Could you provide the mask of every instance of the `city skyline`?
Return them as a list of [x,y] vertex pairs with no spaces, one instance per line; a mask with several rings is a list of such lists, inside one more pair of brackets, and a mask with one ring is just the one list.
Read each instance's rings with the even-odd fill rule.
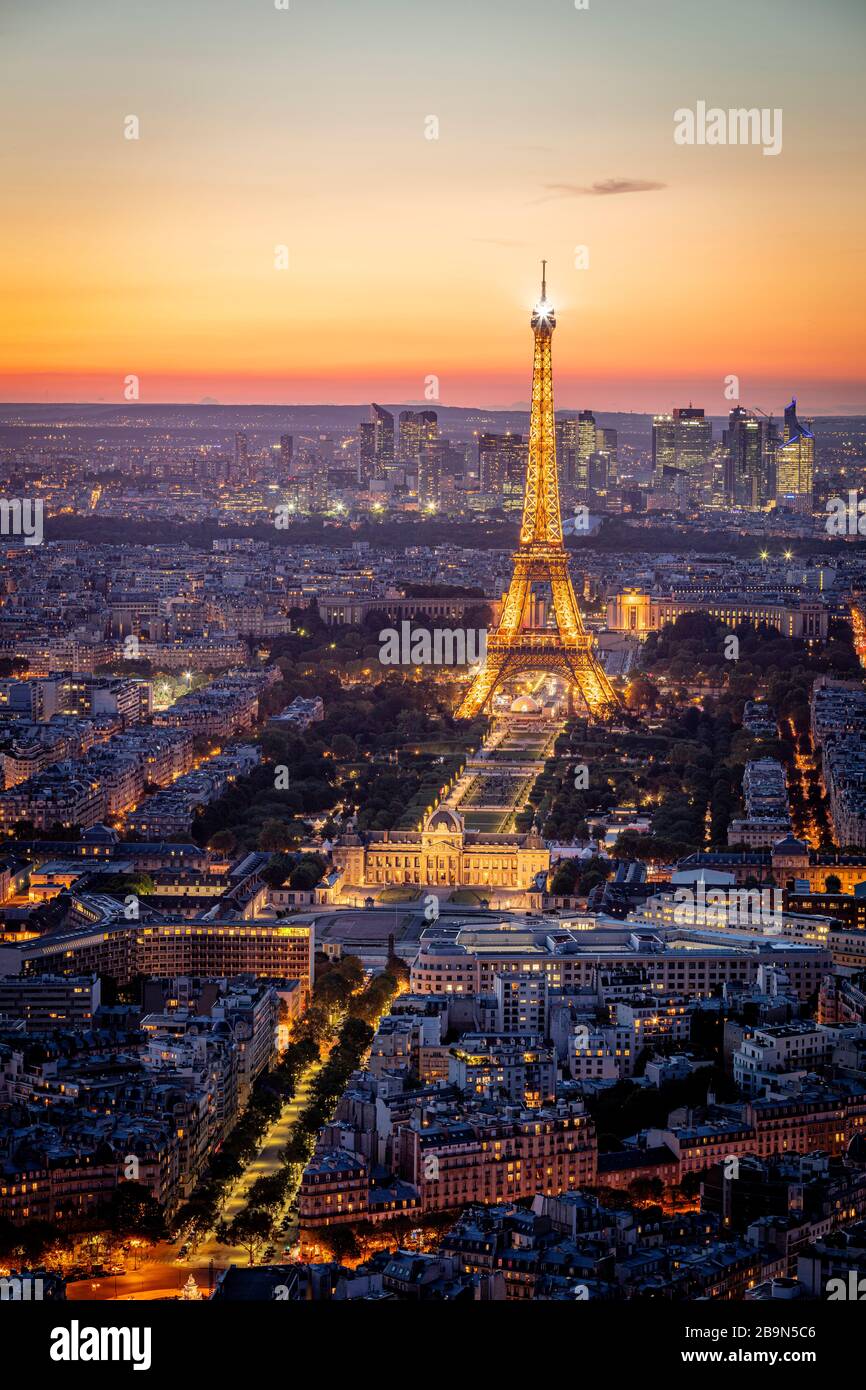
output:
[[21,138],[0,156],[10,213],[0,230],[0,288],[10,309],[0,380],[0,1302],[44,1303],[53,1361],[123,1361],[142,1371],[176,1362],[177,1330],[245,1317],[240,1353],[280,1351],[307,1307],[410,1303],[434,1319],[484,1304],[586,1304],[594,1348],[628,1327],[634,1362],[818,1362],[850,1347],[852,1326],[823,1318],[823,1303],[866,1300],[866,368],[858,287],[866,182],[853,176],[866,132],[861,78],[864,2],[551,0],[406,5],[406,0],[153,0],[149,7],[71,0],[3,14],[10,70],[0,110]]
[[[864,190],[849,174],[863,133],[857,52],[866,17],[854,0],[823,9],[796,0],[785,19],[738,1],[711,17],[678,0],[642,28],[637,0],[578,10],[550,4],[538,12],[513,2],[468,14],[448,0],[435,22],[383,0],[360,12],[346,4],[263,11],[253,19],[231,5],[195,3],[171,17],[176,49],[166,58],[156,17],[169,17],[165,3],[117,14],[101,2],[3,18],[13,63],[2,100],[24,135],[3,157],[11,207],[0,242],[0,279],[13,327],[0,357],[0,398],[6,401],[123,401],[123,382],[134,373],[143,403],[421,401],[432,376],[442,404],[500,408],[526,400],[524,308],[532,306],[537,261],[546,254],[560,314],[558,398],[562,405],[657,412],[692,398],[717,415],[727,410],[726,379],[736,375],[743,404],[777,410],[796,393],[807,416],[866,412],[866,377],[858,297],[850,291],[857,271]],[[785,136],[775,158],[754,147],[677,146],[673,113],[701,102],[782,112]],[[481,316],[486,329],[481,364],[470,331]],[[131,114],[141,123],[137,140],[123,138]],[[820,43],[824,65],[803,64]],[[286,271],[274,268],[277,247],[285,248]]]

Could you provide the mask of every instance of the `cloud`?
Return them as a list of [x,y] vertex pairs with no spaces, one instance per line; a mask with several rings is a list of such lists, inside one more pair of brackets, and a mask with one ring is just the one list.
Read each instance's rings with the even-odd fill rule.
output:
[[545,196],[534,201],[541,202],[559,198],[590,196],[609,196],[618,194],[639,193],[661,190],[668,186],[661,182],[649,180],[624,178],[609,178],[587,186],[565,183],[547,184]]

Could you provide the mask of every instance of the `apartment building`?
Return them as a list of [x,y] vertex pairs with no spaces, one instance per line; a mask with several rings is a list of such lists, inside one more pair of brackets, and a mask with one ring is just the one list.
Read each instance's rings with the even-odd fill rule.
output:
[[793,1073],[806,1073],[828,1061],[838,1038],[836,1031],[810,1023],[794,1022],[782,1025],[770,1025],[755,1029],[747,1035],[733,1056],[734,1080],[744,1093],[750,1095],[758,1094],[782,1075]]
[[94,1015],[100,1003],[101,985],[97,975],[77,976],[46,975],[21,975],[0,977],[0,1023],[22,1020],[28,1033],[35,1032],[76,1029],[90,1029],[93,1025]]

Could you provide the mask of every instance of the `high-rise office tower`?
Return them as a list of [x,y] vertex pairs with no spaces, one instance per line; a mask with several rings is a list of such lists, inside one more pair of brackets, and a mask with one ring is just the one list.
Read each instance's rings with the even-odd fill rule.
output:
[[488,433],[480,434],[478,441],[478,465],[479,487],[482,492],[500,495],[516,493],[522,489],[525,472],[528,446],[520,433]]
[[418,456],[418,498],[422,507],[431,508],[440,506],[443,474],[445,470],[445,458],[450,446],[445,441],[433,440],[421,444]]
[[815,453],[814,435],[809,427],[797,419],[795,397],[784,411],[783,440],[776,450],[776,484],[775,493],[777,506],[805,514],[811,512],[813,505],[813,488]]
[[579,490],[586,490],[589,485],[589,459],[596,450],[596,435],[597,431],[595,418],[591,410],[584,410],[579,412],[577,426],[577,461],[575,482]]
[[618,435],[616,428],[606,427],[598,427],[596,433],[596,452],[606,454],[609,460],[608,473],[608,485],[614,485],[617,480]]
[[329,501],[328,471],[324,461],[316,456],[313,461],[309,476],[309,499],[310,511],[321,512],[327,509]]
[[674,416],[675,466],[688,475],[688,490],[692,500],[700,500],[711,482],[709,464],[712,445],[712,422],[706,419],[702,408],[690,407],[684,408],[675,408]]
[[597,451],[590,456],[588,467],[588,475],[589,489],[591,494],[605,493],[610,485],[611,462],[609,454],[603,451]]
[[375,431],[373,423],[365,421],[359,425],[359,442],[358,479],[360,483],[366,484],[375,473]]
[[747,409],[737,406],[730,411],[728,426],[722,435],[726,451],[724,487],[725,500],[732,505],[749,509],[757,509],[760,505],[765,439],[765,427],[763,422]]
[[560,484],[573,484],[576,480],[578,469],[578,417],[572,416],[558,420],[556,424],[556,444]]
[[248,437],[245,433],[235,433],[232,480],[236,482],[245,483],[249,480]]
[[436,442],[438,438],[438,418],[435,411],[427,410],[416,412],[406,410],[400,413],[398,424],[397,457],[398,462],[413,465],[417,464],[421,449],[427,444]]
[[679,505],[688,501],[698,501],[710,490],[711,480],[712,423],[705,418],[703,408],[675,408],[673,415],[657,415],[653,417],[652,438],[652,460],[656,486],[672,489]]
[[396,458],[399,463],[410,463],[417,460],[420,445],[419,436],[419,428],[415,412],[407,410],[400,412],[398,419],[398,431],[396,445]]
[[286,434],[280,435],[280,468],[283,476],[288,476],[291,472],[293,457],[293,436]]
[[371,406],[371,416],[374,433],[373,439],[376,476],[387,476],[393,469],[395,459],[394,416],[382,407],[374,403]]
[[394,418],[392,414],[374,402],[371,406],[371,420],[361,423],[359,431],[359,451],[358,478],[361,483],[366,483],[373,477],[380,478],[391,477],[394,471],[395,459]]
[[660,483],[664,469],[668,468],[672,469],[676,467],[675,430],[673,416],[665,414],[653,416],[652,433],[652,460],[654,477]]
[[765,426],[764,454],[762,466],[761,491],[761,498],[762,506],[771,503],[775,500],[776,492],[776,454],[782,440],[778,426],[772,415],[766,418]]

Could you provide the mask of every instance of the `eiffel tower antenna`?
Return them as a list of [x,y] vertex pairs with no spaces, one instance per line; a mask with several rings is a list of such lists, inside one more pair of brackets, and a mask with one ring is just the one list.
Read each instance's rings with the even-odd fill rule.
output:
[[[561,675],[568,685],[570,702],[577,692],[592,717],[607,718],[618,708],[618,697],[593,651],[593,637],[585,631],[568,568],[568,555],[564,545],[559,498],[552,374],[551,341],[556,322],[553,306],[546,299],[546,260],[542,262],[542,295],[531,316],[534,344],[531,415],[525,494],[519,545],[513,557],[513,574],[496,629],[488,639],[485,666],[478,672],[457,710],[457,718],[472,718],[490,704],[496,688],[512,677],[532,670]],[[551,590],[554,625],[541,628],[531,626],[533,584],[547,582]]]

